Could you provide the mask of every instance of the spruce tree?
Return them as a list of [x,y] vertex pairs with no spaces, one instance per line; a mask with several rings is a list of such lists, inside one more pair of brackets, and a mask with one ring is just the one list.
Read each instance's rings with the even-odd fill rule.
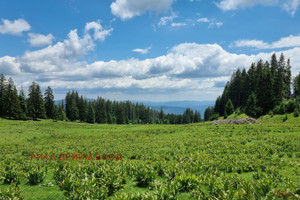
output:
[[0,76],[0,117],[3,117],[6,112],[6,109],[4,103],[5,105],[5,101],[6,89],[7,85],[5,76],[2,73]]
[[107,123],[106,105],[106,101],[102,98],[99,98],[98,96],[95,107],[96,118],[96,122],[101,124],[103,123]]
[[294,78],[293,82],[294,98],[298,98],[296,97],[300,96],[300,71],[299,74]]
[[87,122],[90,123],[95,123],[95,112],[94,107],[92,102],[89,102],[88,107]]
[[27,104],[28,106],[28,116],[32,118],[33,120],[37,120],[39,118],[45,118],[45,111],[43,97],[40,87],[37,83],[33,82],[31,86],[29,87],[28,94]]
[[253,93],[252,92],[248,99],[246,104],[245,111],[246,114],[251,117],[257,118],[261,115],[262,109],[257,106],[257,98],[255,94]]
[[228,100],[225,107],[225,113],[224,117],[226,115],[227,116],[231,115],[234,111],[234,107],[232,103],[231,99],[228,99]]
[[116,107],[116,120],[117,124],[124,124],[125,122],[125,109],[123,105],[121,104],[117,104],[115,105]]
[[6,114],[5,112],[4,116],[15,119],[19,119],[21,111],[19,99],[17,92],[16,86],[15,86],[13,81],[12,78],[9,78],[7,88],[6,94],[4,100],[5,100],[4,105],[6,109]]
[[20,106],[21,110],[20,119],[24,120],[27,119],[27,112],[28,114],[27,109],[26,98],[25,93],[22,87],[19,94],[19,98]]
[[80,96],[79,100],[78,101],[78,111],[79,119],[82,123],[83,122],[87,121],[88,103],[87,100],[82,97],[84,96]]
[[44,104],[46,113],[46,117],[50,119],[53,119],[54,111],[54,97],[53,92],[50,86],[49,85],[45,91],[44,96]]

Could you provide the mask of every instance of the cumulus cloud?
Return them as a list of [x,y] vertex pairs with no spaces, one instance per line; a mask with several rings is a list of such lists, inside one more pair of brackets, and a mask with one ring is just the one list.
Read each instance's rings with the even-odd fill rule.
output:
[[225,11],[232,10],[243,9],[241,8],[251,7],[259,4],[262,5],[271,6],[278,5],[283,9],[292,15],[294,15],[297,9],[299,4],[300,4],[300,0],[223,0],[218,3],[215,4],[221,9]]
[[6,19],[2,19],[2,24],[0,24],[0,33],[3,34],[7,34],[19,36],[22,35],[23,32],[28,31],[32,28],[31,27],[28,22],[23,19],[19,19],[12,21]]
[[[103,41],[111,33],[112,29],[107,30],[102,27],[99,21],[95,22],[90,22],[86,24],[85,29],[85,34],[81,37],[79,36],[77,29],[71,30],[68,35],[67,39],[62,42],[58,42],[55,44],[39,50],[33,51],[29,51],[25,52],[21,58],[22,68],[26,71],[38,73],[39,72],[60,72],[64,70],[68,71],[82,65],[81,63],[77,62],[77,59],[85,55],[90,51],[94,49],[95,45],[94,41],[97,40]],[[93,37],[89,34],[90,29],[95,31]]]
[[296,47],[300,47],[300,35],[295,36],[293,35],[289,35],[291,36],[281,38],[280,40],[271,43],[267,43],[263,41],[259,40],[239,40],[234,42],[233,46],[238,47],[253,47],[259,49],[274,49],[287,48]]
[[132,18],[136,16],[139,16],[148,11],[165,12],[169,10],[171,5],[174,0],[137,0],[139,1],[133,0],[116,0],[110,5],[112,14],[124,20]]
[[[150,95],[158,95],[175,98],[187,97],[188,99],[195,98],[195,95],[201,95],[213,99],[222,92],[222,87],[230,78],[232,72],[239,68],[248,68],[253,62],[257,62],[259,59],[268,60],[274,52],[265,53],[259,53],[254,55],[238,54],[232,53],[227,51],[217,44],[182,43],[172,47],[166,54],[154,58],[141,60],[137,59],[133,59],[104,61],[98,61],[91,63],[79,62],[76,58],[93,49],[93,44],[92,37],[87,34],[81,37],[78,35],[76,30],[72,30],[64,41],[40,50],[25,53],[20,59],[12,57],[4,57],[0,58],[0,70],[17,76],[22,70],[22,77],[27,80],[28,84],[33,80],[39,80],[42,87],[50,86],[54,89],[64,90],[71,89],[81,89],[85,91],[92,91],[97,92],[101,91],[112,92],[121,92],[123,99],[127,96],[133,98],[130,94],[137,94],[137,91]],[[282,52],[286,58],[291,58],[292,71],[293,75],[300,72],[300,47],[294,47],[294,48],[274,53],[278,55]],[[23,86],[27,87],[23,80]]]
[[108,29],[104,29],[100,23],[100,21],[96,21],[98,22],[90,22],[86,24],[85,29],[85,31],[87,34],[90,30],[94,30],[94,34],[93,36],[94,40],[104,41],[106,37],[111,35],[111,33],[113,30],[113,28]]
[[134,49],[131,51],[143,54],[145,54],[149,53],[150,49],[151,51],[152,46],[149,46],[149,47],[142,49],[140,48]]
[[29,33],[28,35],[29,37],[28,42],[29,42],[31,46],[36,47],[40,47],[52,44],[53,39],[54,41],[54,36],[51,34],[45,35],[34,33]]
[[5,74],[6,75],[16,75],[20,74],[21,70],[20,69],[20,64],[15,57],[5,56],[0,58],[0,69],[1,73]]

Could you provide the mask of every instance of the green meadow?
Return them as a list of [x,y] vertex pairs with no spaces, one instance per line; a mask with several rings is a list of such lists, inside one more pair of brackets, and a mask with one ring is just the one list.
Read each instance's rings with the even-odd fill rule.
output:
[[[75,122],[55,122],[51,120],[31,121],[21,121],[0,119],[0,199],[123,199],[287,199],[299,199],[300,185],[300,118],[295,118],[291,115],[264,116],[262,126],[262,134],[260,124],[239,125],[212,125],[208,122],[180,125],[109,125],[91,124]],[[110,159],[105,160],[71,159],[66,160],[52,159],[30,159],[37,154],[49,155],[70,154],[107,154],[122,155],[122,160]]]

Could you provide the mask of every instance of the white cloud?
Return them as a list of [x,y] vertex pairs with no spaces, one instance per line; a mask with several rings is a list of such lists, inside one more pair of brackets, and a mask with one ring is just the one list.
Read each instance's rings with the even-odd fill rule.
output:
[[207,18],[200,18],[196,21],[199,22],[208,22],[211,21]]
[[158,25],[159,27],[164,26],[173,21],[175,17],[176,19],[178,16],[176,14],[172,13],[172,15],[168,16],[161,17],[158,23]]
[[241,40],[235,41],[233,46],[238,47],[253,47],[259,49],[274,49],[287,48],[296,47],[300,47],[300,35],[295,36],[291,35],[290,36],[281,38],[279,41],[276,41],[271,43],[267,43],[263,41],[259,40]]
[[[76,59],[92,49],[94,44],[92,38],[86,33],[83,37],[79,37],[76,30],[72,30],[64,41],[40,50],[31,52],[27,52],[19,59],[7,56],[0,58],[0,70],[22,78],[22,83],[25,88],[32,80],[38,80],[43,88],[49,85],[55,90],[80,89],[91,94],[102,96],[106,92],[118,93],[121,99],[128,97],[133,98],[138,96],[137,94],[145,94],[150,101],[154,97],[180,99],[184,97],[187,99],[213,99],[222,92],[221,85],[230,79],[231,73],[238,68],[247,68],[254,62],[260,59],[269,60],[273,52],[250,55],[230,53],[217,44],[182,43],[173,47],[164,55],[149,59],[140,60],[134,59],[103,61],[97,61],[92,63],[80,62]],[[291,58],[292,71],[293,75],[300,72],[300,47],[294,47],[294,48],[278,52],[274,52],[278,55],[282,52],[286,58]],[[147,98],[143,95],[139,98]],[[113,96],[107,96],[113,99]]]
[[205,17],[206,18],[200,18],[196,21],[198,22],[201,23],[208,23],[210,28],[216,27],[219,28],[223,25],[223,22],[219,22],[215,20],[217,19],[209,19]]
[[116,0],[110,5],[112,14],[124,20],[132,18],[136,16],[140,16],[141,15],[147,11],[166,12],[170,9],[171,5],[174,0],[124,0]]
[[269,6],[279,5],[283,9],[292,15],[294,15],[297,9],[299,4],[300,4],[300,0],[223,0],[218,3],[215,4],[221,9],[225,11],[241,9],[243,8],[250,7],[257,5],[257,4]]
[[[76,29],[70,31],[67,38],[62,42],[58,42],[55,44],[39,50],[33,51],[28,51],[20,58],[21,62],[21,67],[26,71],[38,73],[48,72],[53,72],[57,73],[59,72],[64,73],[64,70],[68,72],[83,64],[77,61],[77,59],[85,55],[90,51],[94,49],[95,45],[94,40],[98,40],[103,41],[111,33],[112,29],[107,30],[102,27],[99,21],[95,22],[90,22],[86,24],[85,29],[85,34],[81,37],[79,36]],[[89,33],[90,30],[94,30],[93,38]]]
[[295,14],[298,7],[300,3],[300,0],[286,0],[286,1],[283,5],[282,3],[282,8],[293,16]]
[[0,24],[0,33],[3,34],[8,34],[15,35],[19,36],[22,35],[22,32],[28,31],[32,28],[31,27],[28,22],[23,19],[19,19],[12,21],[6,19],[2,19],[2,23],[4,24]]
[[131,50],[134,52],[137,52],[142,54],[146,54],[149,53],[150,49],[151,51],[152,46],[150,46],[148,47],[143,49],[139,48]]
[[171,27],[180,27],[185,26],[188,24],[181,22],[179,23],[171,23]]
[[0,58],[0,69],[1,73],[5,74],[6,75],[16,75],[20,74],[21,70],[20,69],[20,64],[15,57],[5,56]]
[[95,22],[94,20],[94,22],[90,22],[86,24],[85,29],[86,34],[91,30],[93,29],[94,30],[94,34],[93,36],[95,40],[104,41],[106,37],[111,35],[111,33],[113,30],[112,28],[108,29],[104,29],[100,23],[100,21]]
[[29,42],[31,46],[38,47],[39,47],[52,44],[53,39],[54,41],[54,36],[51,34],[45,35],[33,33],[29,33],[28,35],[29,37],[28,42]]

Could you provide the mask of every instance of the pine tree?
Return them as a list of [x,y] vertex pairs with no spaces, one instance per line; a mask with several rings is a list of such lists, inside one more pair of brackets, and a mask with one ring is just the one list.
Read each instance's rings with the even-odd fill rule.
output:
[[[234,107],[235,108],[237,108],[241,106],[242,83],[241,74],[240,70],[239,69],[232,75],[229,87],[228,96],[229,99],[231,100]],[[228,112],[227,114],[229,115]]]
[[291,96],[291,85],[292,83],[291,72],[290,59],[288,59],[287,64],[284,69],[284,89],[283,87],[284,91],[284,98],[287,99],[291,98],[292,94]]
[[223,116],[227,116],[226,117],[230,115],[234,112],[234,107],[232,103],[231,99],[229,99],[226,104],[225,107],[225,115]]
[[298,98],[296,97],[300,96],[300,71],[299,74],[294,78],[293,82],[294,98]]
[[257,106],[257,99],[254,93],[252,93],[249,97],[246,104],[245,111],[246,114],[251,117],[257,118],[261,115],[262,109]]
[[95,112],[94,107],[92,102],[89,102],[88,107],[87,122],[90,123],[95,123]]
[[196,110],[194,114],[194,123],[197,123],[201,121],[201,115],[200,111]]
[[192,123],[194,120],[194,115],[193,111],[189,108],[186,108],[186,109],[183,114],[183,122],[184,124],[188,123]]
[[160,110],[159,116],[159,120],[162,125],[164,122],[164,117],[165,115],[162,107]]
[[257,102],[257,106],[261,108],[262,108],[262,110],[263,114],[267,114],[270,110],[274,108],[274,97],[272,88],[273,84],[273,82],[271,72],[268,63],[266,63],[263,70],[258,74],[258,86],[256,92]]
[[28,109],[28,116],[32,118],[33,120],[37,120],[37,118],[45,118],[45,111],[43,97],[40,87],[37,83],[33,82],[28,91],[29,92],[27,101]]
[[[76,91],[76,93],[73,90],[71,94],[69,91],[66,95],[66,116],[69,120],[74,121],[76,121],[79,117],[78,118],[79,114],[79,113],[77,105],[77,97],[78,93]],[[77,93],[77,96],[76,94]]]
[[96,122],[101,124],[103,123],[107,123],[106,105],[106,101],[102,98],[99,98],[98,96],[95,107],[96,118]]
[[44,104],[46,112],[46,117],[50,119],[53,119],[54,109],[54,97],[53,92],[50,86],[49,85],[45,91],[44,96]]
[[204,121],[209,121],[210,118],[213,114],[213,108],[211,107],[207,107],[204,113]]
[[3,117],[6,112],[5,105],[4,106],[5,102],[6,88],[7,86],[5,77],[2,73],[0,76],[0,117]]
[[57,122],[58,120],[58,106],[56,105],[53,106],[53,110],[52,117],[53,121]]
[[25,93],[22,87],[19,94],[19,98],[20,106],[21,110],[20,119],[24,120],[27,119],[27,112],[28,114],[27,109],[26,98]]
[[63,100],[62,102],[58,107],[57,112],[57,116],[58,120],[63,121],[66,119],[66,114],[63,108],[64,108]]
[[13,81],[12,78],[9,78],[7,88],[6,94],[4,100],[5,100],[4,105],[6,109],[6,114],[5,112],[4,116],[15,119],[19,119],[21,111],[20,104],[17,92],[16,86],[15,86]]
[[124,124],[125,122],[125,109],[123,105],[121,104],[116,104],[116,120],[117,124]]
[[84,99],[83,96],[80,96],[79,100],[78,101],[78,108],[77,106],[78,110],[79,119],[82,123],[83,122],[87,121],[88,103],[87,100]]

